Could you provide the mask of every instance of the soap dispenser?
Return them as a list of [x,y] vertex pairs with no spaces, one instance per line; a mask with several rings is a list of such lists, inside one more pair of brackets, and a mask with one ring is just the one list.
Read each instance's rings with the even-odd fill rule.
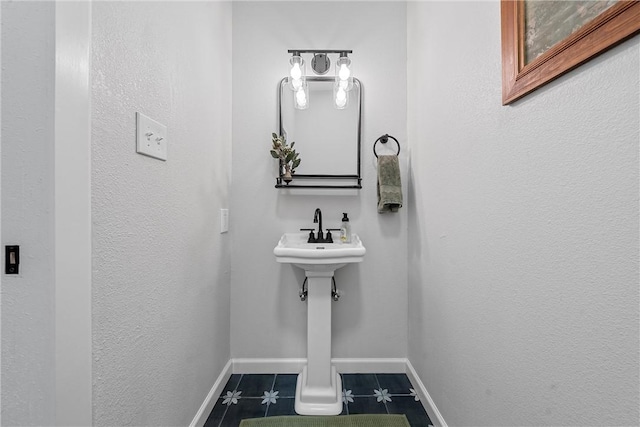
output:
[[340,230],[340,241],[343,243],[351,243],[351,227],[349,221],[349,219],[347,213],[343,213],[342,224]]

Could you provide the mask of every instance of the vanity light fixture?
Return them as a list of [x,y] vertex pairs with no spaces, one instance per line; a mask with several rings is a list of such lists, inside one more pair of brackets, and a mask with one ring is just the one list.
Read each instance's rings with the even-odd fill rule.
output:
[[318,75],[323,75],[327,73],[330,68],[331,61],[328,55],[333,54],[338,55],[335,68],[335,82],[333,91],[334,107],[338,109],[344,109],[348,106],[349,96],[349,92],[353,87],[353,77],[351,67],[351,60],[347,57],[353,50],[288,50],[288,53],[292,54],[290,61],[291,66],[288,81],[290,89],[294,91],[294,104],[296,109],[306,109],[309,105],[309,92],[306,80],[306,73],[305,62],[301,54],[314,54],[311,63],[311,67],[314,73]]

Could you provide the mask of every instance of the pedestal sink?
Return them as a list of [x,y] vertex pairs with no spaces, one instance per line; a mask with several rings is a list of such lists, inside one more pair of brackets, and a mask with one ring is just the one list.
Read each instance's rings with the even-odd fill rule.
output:
[[307,364],[298,376],[295,399],[295,411],[302,415],[336,415],[342,412],[342,386],[340,377],[331,362],[331,290],[334,271],[350,263],[362,262],[366,250],[358,236],[353,234],[351,243],[307,243],[307,233],[284,233],[274,251],[277,262],[292,264],[304,270],[308,280],[307,287],[308,320],[307,325]]

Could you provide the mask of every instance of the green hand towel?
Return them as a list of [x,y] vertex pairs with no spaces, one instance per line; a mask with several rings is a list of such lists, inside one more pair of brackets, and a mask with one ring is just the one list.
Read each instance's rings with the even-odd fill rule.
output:
[[393,212],[397,212],[402,205],[403,201],[399,163],[397,155],[380,155],[378,158],[378,179],[377,184],[378,206],[378,213]]

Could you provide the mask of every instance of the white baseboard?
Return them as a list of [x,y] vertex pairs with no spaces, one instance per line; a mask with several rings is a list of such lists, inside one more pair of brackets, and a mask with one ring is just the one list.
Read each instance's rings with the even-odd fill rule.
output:
[[[239,358],[233,359],[233,374],[296,374],[301,372],[306,363],[306,358],[259,359],[257,358]],[[340,373],[406,373],[407,359],[403,358],[333,358],[332,363]]]
[[236,358],[232,360],[234,374],[296,374],[301,372],[303,367],[306,365],[306,358]]
[[[260,358],[237,358],[230,359],[217,379],[190,425],[190,427],[202,427],[207,419],[228,380],[232,374],[296,374],[301,372],[306,363],[306,358],[284,358],[280,359]],[[340,373],[405,373],[412,384],[424,408],[435,427],[447,427],[446,423],[409,360],[405,358],[333,358],[332,362]]]
[[407,359],[403,358],[333,358],[332,362],[340,373],[405,373],[406,367]]
[[225,386],[232,374],[232,360],[230,359],[225,366],[215,382],[195,416],[190,424],[190,427],[202,427],[213,409]]
[[434,427],[448,427],[445,421],[428,392],[426,388],[408,359],[406,362],[406,373],[408,378],[415,388],[414,388]]

